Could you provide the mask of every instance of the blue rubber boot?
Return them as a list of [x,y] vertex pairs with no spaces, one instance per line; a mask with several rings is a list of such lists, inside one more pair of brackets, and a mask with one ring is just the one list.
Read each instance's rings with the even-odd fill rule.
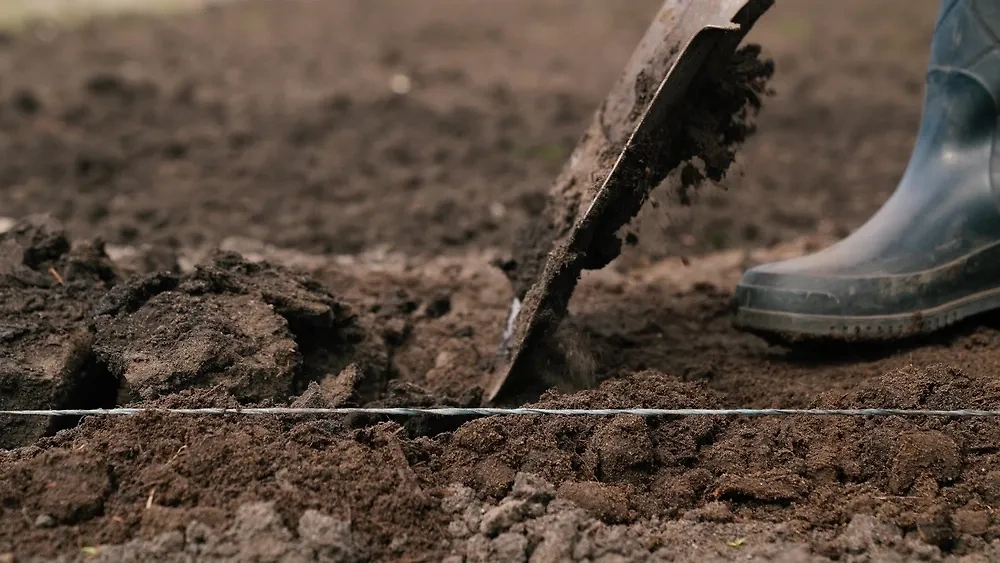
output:
[[827,339],[885,340],[932,332],[973,315],[1000,308],[1000,32],[1000,0],[942,0],[933,38],[921,127],[909,164],[895,192],[879,211],[855,233],[828,249],[796,259],[759,266],[746,272],[735,293],[736,327],[778,340]]

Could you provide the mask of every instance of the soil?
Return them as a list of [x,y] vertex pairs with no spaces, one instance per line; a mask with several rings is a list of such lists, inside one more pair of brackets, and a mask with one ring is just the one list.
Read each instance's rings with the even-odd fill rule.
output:
[[[512,287],[492,264],[506,255],[517,231],[542,211],[546,190],[660,3],[539,0],[482,4],[460,0],[359,2],[245,2],[185,15],[101,19],[74,29],[30,28],[5,37],[0,49],[1,85],[0,257],[0,409],[108,406],[478,406],[485,374],[502,332]],[[990,561],[1000,559],[999,423],[990,420],[927,418],[552,417],[200,416],[149,413],[124,417],[0,419],[0,561]],[[639,241],[606,269],[584,273],[566,320],[596,388],[532,398],[531,404],[549,407],[793,407],[1000,408],[1000,319],[989,315],[923,340],[873,346],[777,347],[731,328],[729,296],[744,267],[814,250],[859,226],[889,196],[906,163],[920,115],[921,87],[935,1],[777,2],[749,37],[776,61],[775,97],[765,102],[755,135],[738,155],[739,175],[692,193],[692,206],[674,206],[666,191],[633,224]]]

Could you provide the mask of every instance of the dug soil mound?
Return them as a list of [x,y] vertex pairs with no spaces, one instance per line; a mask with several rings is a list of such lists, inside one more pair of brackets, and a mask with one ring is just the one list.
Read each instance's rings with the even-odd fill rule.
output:
[[[186,416],[154,413],[120,418],[85,418],[77,427],[50,437],[59,419],[9,437],[28,447],[3,453],[2,521],[13,554],[58,556],[87,546],[106,559],[197,556],[213,560],[280,556],[308,560],[375,560],[457,556],[470,561],[556,561],[618,556],[627,560],[700,558],[704,551],[676,549],[692,534],[729,538],[713,547],[762,553],[793,548],[817,558],[856,554],[927,557],[988,551],[1000,528],[991,515],[1000,491],[1000,476],[994,469],[998,423],[987,420],[898,418],[540,417],[447,418]],[[42,388],[49,396],[14,393],[23,408],[102,406],[194,407],[251,405],[336,406],[476,406],[480,397],[481,361],[497,335],[481,319],[503,318],[503,299],[483,299],[506,285],[502,275],[483,262],[441,260],[420,266],[327,263],[309,274],[224,252],[189,273],[158,272],[119,280],[99,245],[82,245],[91,267],[75,270],[57,224],[18,223],[2,240],[5,249],[22,240],[22,260],[53,271],[24,268],[19,280],[35,276],[37,298],[76,312],[75,361],[60,366],[65,383]],[[595,355],[604,381],[598,389],[567,395],[550,392],[530,405],[548,408],[720,408],[748,401],[765,407],[755,391],[725,392],[771,364],[794,390],[797,376],[853,370],[858,378],[848,390],[816,386],[801,406],[824,408],[992,409],[1000,405],[1000,387],[982,363],[966,369],[933,361],[988,350],[1000,337],[993,329],[967,327],[939,342],[898,355],[874,356],[850,365],[810,366],[724,328],[727,296],[700,282],[682,294],[693,307],[664,313],[684,334],[658,330],[661,320],[638,309],[672,285],[649,271],[644,282],[610,273],[590,278],[581,287],[587,303],[600,310],[603,296],[636,295],[601,314],[580,307],[573,319],[601,353]],[[51,344],[39,342],[36,330],[10,337],[24,358],[50,357]],[[338,285],[369,287],[368,296],[334,297]],[[678,358],[678,337],[700,351],[698,360]],[[50,376],[20,370],[10,378],[22,382]],[[38,324],[56,332],[62,315]],[[744,365],[738,379],[727,364]],[[310,525],[326,530],[312,538]],[[790,393],[779,404],[795,404]]]
[[[0,321],[0,409],[125,407],[272,407],[476,406],[506,318],[511,285],[492,263],[506,255],[515,233],[540,212],[546,188],[659,4],[516,0],[483,7],[463,0],[365,2],[247,2],[187,15],[96,21],[75,29],[27,28],[0,41],[0,148]],[[132,416],[0,417],[0,561],[911,561],[990,561],[1000,559],[999,423],[990,419],[906,417],[354,416],[188,415],[148,412]],[[667,205],[647,210],[635,225],[640,239],[610,267],[583,275],[566,319],[595,379],[593,390],[532,396],[529,405],[551,408],[849,408],[1000,409],[1000,323],[989,315],[930,338],[896,345],[779,348],[732,329],[729,298],[738,276],[749,264],[808,253],[858,225],[885,199],[906,162],[917,120],[924,51],[936,4],[889,1],[905,21],[874,18],[888,3],[810,1],[772,8],[753,38],[776,60],[775,98],[760,115],[758,135],[742,151],[729,193],[704,185],[681,217]]]

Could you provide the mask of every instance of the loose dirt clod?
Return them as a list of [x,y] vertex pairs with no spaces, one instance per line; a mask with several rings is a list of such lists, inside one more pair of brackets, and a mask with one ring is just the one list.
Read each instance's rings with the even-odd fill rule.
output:
[[348,523],[313,510],[306,511],[300,518],[296,529],[297,537],[287,528],[273,503],[252,503],[238,507],[235,522],[227,529],[217,532],[200,521],[193,521],[182,529],[164,533],[148,539],[136,539],[120,545],[102,546],[84,560],[92,562],[109,562],[173,559],[179,561],[193,558],[199,561],[218,562],[224,561],[289,560],[309,562],[340,561],[347,563],[363,560],[353,546]]
[[224,253],[189,275],[159,273],[136,277],[118,286],[103,299],[95,317],[97,358],[124,384],[122,401],[150,399],[192,387],[219,387],[243,402],[283,401],[304,390],[308,382],[336,376],[351,363],[370,377],[353,382],[357,385],[379,390],[382,384],[374,379],[385,378],[386,353],[365,329],[352,309],[313,281],[270,265],[248,263],[237,255]]
[[[92,336],[88,326],[91,309],[116,278],[99,245],[82,244],[72,248],[61,225],[47,217],[36,216],[25,219],[0,235],[0,409],[92,408],[114,404],[115,380],[93,362],[91,351]],[[0,447],[7,448],[30,444],[72,421],[64,419],[0,417]]]

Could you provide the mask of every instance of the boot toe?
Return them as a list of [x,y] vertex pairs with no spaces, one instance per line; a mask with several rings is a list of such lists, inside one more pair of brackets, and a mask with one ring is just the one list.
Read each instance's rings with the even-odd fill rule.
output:
[[756,309],[793,314],[828,315],[851,315],[850,296],[853,285],[850,279],[841,277],[834,278],[793,270],[786,261],[757,266],[747,271],[737,287],[735,298],[738,307],[742,309]]
[[751,332],[780,334],[788,338],[796,335],[803,337],[824,337],[854,334],[878,329],[874,327],[870,329],[857,318],[872,316],[861,305],[862,300],[871,300],[858,293],[863,281],[849,277],[823,275],[800,270],[794,260],[761,265],[747,271],[738,285],[734,295],[736,314],[734,322],[737,327]]
[[906,273],[879,274],[841,271],[837,273],[819,266],[815,256],[757,266],[747,271],[738,285],[733,298],[735,311],[734,325],[741,330],[783,341],[810,339],[881,340],[897,339],[935,331],[976,314],[1000,308],[1000,247],[995,247],[969,255],[964,259],[937,267]]

